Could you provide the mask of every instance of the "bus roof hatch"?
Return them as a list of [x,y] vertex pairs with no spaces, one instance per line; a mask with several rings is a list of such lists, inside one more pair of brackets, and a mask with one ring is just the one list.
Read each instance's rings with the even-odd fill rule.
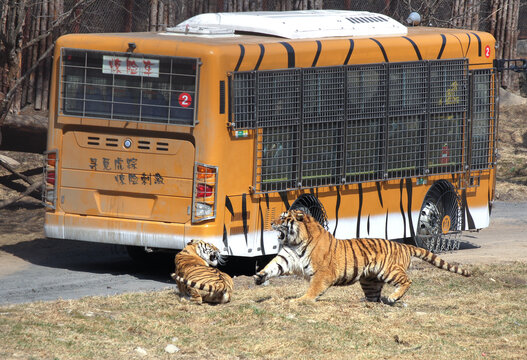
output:
[[395,35],[399,36],[407,34],[407,29],[404,25],[385,15],[381,14],[361,11],[327,10],[305,10],[303,11],[258,12],[220,13],[208,13],[195,16],[179,24],[175,27],[167,29],[167,32],[194,35],[198,34],[207,35],[233,35],[237,32],[262,34],[291,39],[298,39],[330,37],[374,36],[385,35]]

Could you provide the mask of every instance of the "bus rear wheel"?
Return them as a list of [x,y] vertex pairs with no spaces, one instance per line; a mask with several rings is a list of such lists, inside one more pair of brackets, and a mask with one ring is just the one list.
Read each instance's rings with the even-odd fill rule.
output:
[[427,194],[423,202],[419,217],[415,240],[416,245],[435,253],[457,250],[460,245],[460,238],[462,223],[461,201],[454,188],[449,182],[442,180],[433,185]]
[[314,218],[328,231],[328,224],[327,215],[325,210],[322,204],[317,197],[311,194],[302,194],[294,201],[289,210],[300,210]]

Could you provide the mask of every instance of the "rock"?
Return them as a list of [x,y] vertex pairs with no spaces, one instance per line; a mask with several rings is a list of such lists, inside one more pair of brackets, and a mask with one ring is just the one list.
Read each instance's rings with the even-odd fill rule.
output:
[[165,348],[165,352],[172,354],[179,352],[180,349],[177,346],[172,344],[168,344]]
[[521,105],[527,104],[527,99],[508,91],[500,87],[499,91],[500,105],[510,106]]
[[144,349],[140,347],[137,347],[133,350],[137,353],[142,356],[146,356],[147,355],[147,351]]

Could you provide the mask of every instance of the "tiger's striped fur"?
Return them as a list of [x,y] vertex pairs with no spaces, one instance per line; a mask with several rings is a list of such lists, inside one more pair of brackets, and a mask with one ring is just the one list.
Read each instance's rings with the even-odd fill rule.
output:
[[291,210],[284,213],[272,223],[272,227],[280,232],[279,239],[283,246],[275,258],[262,270],[254,276],[256,284],[261,284],[271,278],[282,275],[291,274],[302,276],[311,282],[306,294],[295,300],[314,300],[321,295],[331,286],[348,285],[359,281],[367,301],[380,301],[382,289],[385,283],[395,285],[395,290],[387,299],[389,303],[393,303],[401,298],[412,284],[406,273],[412,256],[422,259],[437,267],[465,276],[471,276],[468,271],[447,263],[434,254],[424,249],[382,239],[370,239],[366,238],[339,240],[326,230],[312,217],[299,210]]
[[214,267],[224,262],[219,250],[212,244],[199,240],[192,240],[175,256],[175,273],[171,274],[172,278],[176,281],[181,296],[189,297],[191,301],[198,303],[206,302],[213,303],[226,303],[230,301],[234,285],[231,277],[227,274]]

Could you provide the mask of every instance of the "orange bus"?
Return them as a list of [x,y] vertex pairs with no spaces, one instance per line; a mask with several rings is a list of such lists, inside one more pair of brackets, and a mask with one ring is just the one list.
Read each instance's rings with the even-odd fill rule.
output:
[[119,244],[135,249],[182,249],[190,239],[208,240],[230,256],[254,257],[278,253],[279,242],[269,223],[288,207],[299,207],[311,213],[337,238],[364,237],[407,239],[436,252],[458,248],[460,231],[487,228],[495,192],[496,152],[496,103],[495,40],[489,33],[469,30],[405,26],[384,15],[366,12],[321,10],[311,11],[201,14],[161,33],[76,34],[59,37],[55,47],[45,171],[45,233],[47,237]]

